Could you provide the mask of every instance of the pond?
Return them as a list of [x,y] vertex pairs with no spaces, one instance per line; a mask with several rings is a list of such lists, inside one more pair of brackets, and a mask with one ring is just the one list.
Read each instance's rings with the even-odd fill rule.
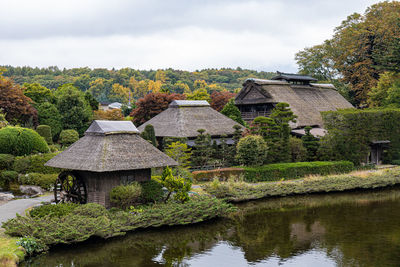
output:
[[400,187],[378,191],[341,193],[290,197],[250,202],[239,205],[239,211],[230,219],[221,219],[185,227],[170,227],[134,232],[122,237],[106,241],[96,240],[80,244],[55,248],[47,254],[34,258],[21,266],[155,266],[305,266],[400,266]]

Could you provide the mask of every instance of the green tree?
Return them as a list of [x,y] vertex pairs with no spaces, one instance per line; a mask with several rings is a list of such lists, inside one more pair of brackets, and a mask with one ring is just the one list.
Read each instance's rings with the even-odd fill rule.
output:
[[377,86],[371,89],[371,90],[368,94],[369,97],[368,102],[371,107],[384,107],[389,106],[400,107],[400,101],[399,97],[400,89],[400,73],[386,72],[381,74]]
[[55,105],[48,102],[44,102],[37,107],[39,124],[45,125],[49,125],[51,127],[52,137],[55,141],[62,129],[62,117]]
[[246,124],[244,120],[242,119],[240,110],[235,106],[233,98],[232,100],[231,98],[221,111],[222,114],[230,118],[240,124],[244,126],[246,126]]
[[181,177],[175,177],[173,176],[171,168],[167,167],[163,170],[162,176],[159,180],[159,181],[168,191],[167,197],[166,197],[164,202],[167,202],[172,193],[175,192],[174,198],[179,201],[183,203],[190,199],[188,192],[190,191],[192,183],[188,180]]
[[156,139],[154,127],[150,124],[149,124],[147,125],[146,125],[144,130],[141,134],[141,137],[146,140],[150,142],[153,146],[157,147],[157,141]]
[[173,142],[167,145],[167,148],[165,149],[165,153],[170,157],[174,159],[179,165],[180,166],[184,168],[190,168],[190,159],[192,155],[191,150],[192,149],[188,147],[186,143],[182,143],[178,141],[177,142]]
[[305,134],[301,139],[303,143],[304,148],[306,148],[307,152],[307,161],[313,161],[317,160],[317,153],[319,146],[319,142],[318,138],[314,137],[311,133],[310,130],[311,132],[312,127],[308,126],[304,128],[305,132]]
[[24,83],[23,88],[24,95],[30,98],[34,101],[34,106],[36,107],[42,103],[46,102],[55,103],[55,97],[53,91],[43,86],[42,86],[38,83],[34,83],[28,84],[30,83]]
[[267,145],[262,137],[257,135],[249,135],[239,140],[237,147],[237,154],[236,156],[238,161],[241,165],[250,166],[260,166],[264,164],[267,152]]
[[211,101],[211,99],[210,95],[205,88],[200,88],[193,91],[193,92],[187,95],[187,99],[190,100],[205,100],[209,102]]
[[81,137],[85,131],[88,127],[92,119],[92,110],[89,104],[86,100],[84,94],[71,84],[65,84],[59,88],[56,92],[57,102],[57,108],[61,114],[63,127],[65,129],[75,129]]
[[98,110],[99,108],[99,103],[92,95],[89,91],[86,91],[84,96],[86,101],[87,101],[87,104],[88,102],[90,106],[93,111]]
[[305,147],[303,145],[303,141],[299,138],[294,137],[290,137],[289,141],[289,145],[291,156],[291,161],[294,162],[302,162],[307,160],[307,151]]
[[396,1],[385,1],[368,7],[363,15],[356,13],[349,16],[335,30],[334,36],[320,45],[311,48],[307,48],[296,55],[296,59],[299,65],[301,73],[313,74],[318,77],[324,76],[328,78],[332,74],[341,78],[341,81],[349,85],[358,104],[365,104],[367,101],[367,96],[370,89],[376,86],[379,78],[379,74],[386,70],[394,70],[398,69],[399,52],[398,51],[400,29],[399,24],[400,2]]
[[195,144],[192,156],[192,160],[194,167],[199,168],[201,168],[208,165],[209,164],[212,153],[212,147],[211,137],[209,134],[205,134],[205,130],[203,129],[199,129],[198,132],[199,133],[195,140]]

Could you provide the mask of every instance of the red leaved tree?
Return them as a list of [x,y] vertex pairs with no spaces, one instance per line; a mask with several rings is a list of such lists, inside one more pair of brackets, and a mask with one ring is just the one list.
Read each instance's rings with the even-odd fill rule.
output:
[[212,108],[220,112],[230,99],[236,96],[236,94],[228,91],[224,91],[218,92],[219,91],[214,91],[211,95],[211,104],[210,104]]
[[30,98],[24,95],[22,90],[17,84],[13,83],[10,79],[0,76],[0,108],[2,108],[4,113],[6,113],[6,120],[12,123],[31,123],[34,125],[36,125],[38,121],[37,110],[31,105],[32,101]]
[[174,100],[182,100],[187,97],[183,94],[179,94],[173,93],[175,94],[161,93],[151,93],[140,99],[136,103],[136,107],[130,114],[133,118],[133,122],[138,126],[149,120],[163,111],[167,109],[169,104]]

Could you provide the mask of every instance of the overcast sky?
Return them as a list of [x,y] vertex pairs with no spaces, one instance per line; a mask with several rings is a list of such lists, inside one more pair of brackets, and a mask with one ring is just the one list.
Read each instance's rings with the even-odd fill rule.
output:
[[192,71],[205,68],[238,67],[260,70],[293,72],[298,69],[293,58],[296,52],[306,47],[318,44],[332,35],[334,28],[349,15],[355,12],[363,13],[367,7],[380,1],[365,0],[190,0],[0,0],[0,65],[44,67],[51,66],[68,67],[90,67],[150,69],[172,68]]

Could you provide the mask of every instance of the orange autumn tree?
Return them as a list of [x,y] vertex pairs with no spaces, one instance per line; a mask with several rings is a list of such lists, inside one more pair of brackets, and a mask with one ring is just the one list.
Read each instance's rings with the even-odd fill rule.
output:
[[167,109],[169,104],[174,100],[179,100],[186,99],[186,96],[182,94],[155,93],[154,93],[150,93],[143,98],[139,99],[136,104],[136,108],[129,115],[133,117],[133,121],[137,126],[142,124],[148,120],[149,120],[163,111]]
[[20,86],[16,84],[9,79],[4,77],[0,74],[0,106],[3,110],[6,115],[6,120],[14,124],[19,123],[31,123],[36,126],[38,121],[37,110],[30,104],[33,102],[29,97],[25,96]]
[[223,92],[214,91],[211,95],[211,102],[210,104],[212,108],[218,111],[221,111],[226,104],[227,104],[229,100],[236,96],[236,94],[228,91],[221,91]]

